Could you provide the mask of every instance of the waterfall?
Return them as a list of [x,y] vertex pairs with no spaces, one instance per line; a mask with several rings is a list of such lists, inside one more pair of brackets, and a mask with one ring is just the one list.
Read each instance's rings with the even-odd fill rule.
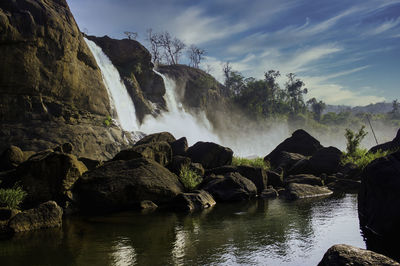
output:
[[110,99],[111,106],[116,112],[118,117],[117,119],[122,129],[128,131],[135,131],[139,129],[137,120],[136,115],[135,107],[133,103],[132,99],[128,93],[126,88],[122,81],[118,71],[107,56],[104,53],[101,48],[93,42],[85,38],[84,39],[88,46],[94,56],[97,63],[100,68],[105,86],[106,86]]

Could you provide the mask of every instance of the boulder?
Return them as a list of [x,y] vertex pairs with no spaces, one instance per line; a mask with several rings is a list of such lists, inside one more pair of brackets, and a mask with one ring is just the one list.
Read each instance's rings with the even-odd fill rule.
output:
[[62,217],[63,213],[62,208],[58,206],[56,202],[52,201],[49,201],[41,204],[36,208],[24,211],[16,215],[9,221],[8,226],[13,232],[20,232],[46,228],[59,227],[62,225]]
[[324,147],[314,153],[312,157],[310,159],[310,165],[313,170],[313,174],[314,174],[318,175],[323,173],[330,174],[337,173],[339,168],[340,162],[342,156],[342,152],[338,149],[334,147]]
[[325,266],[348,265],[372,265],[376,266],[391,265],[396,266],[400,264],[393,260],[383,255],[367,250],[343,244],[339,244],[333,246],[327,250],[322,259],[317,266]]
[[330,189],[334,191],[346,192],[348,193],[355,192],[357,193],[361,185],[361,182],[359,181],[349,179],[335,178],[335,179],[329,182],[326,182],[326,186]]
[[362,174],[361,185],[358,196],[358,211],[360,220],[360,224],[364,226],[376,234],[389,239],[400,236],[400,229],[398,225],[400,224],[400,198],[399,194],[400,188],[400,151],[390,155],[376,159],[366,166]]
[[172,160],[167,166],[168,169],[172,172],[179,176],[182,166],[188,166],[191,164],[191,160],[189,157],[181,156],[174,156],[172,159]]
[[259,195],[262,191],[266,189],[268,180],[267,175],[265,170],[259,167],[245,166],[238,166],[238,171],[241,175],[250,180],[254,183],[257,188],[257,192]]
[[315,171],[314,171],[308,158],[306,158],[296,162],[293,166],[286,171],[286,175],[290,175],[307,174],[314,174]]
[[20,177],[23,189],[27,192],[27,196],[24,202],[28,206],[33,206],[50,200],[54,200],[60,205],[65,207],[65,202],[71,199],[70,191],[75,182],[80,178],[83,173],[87,171],[86,166],[73,155],[49,151],[36,154],[27,161],[21,164],[17,169],[16,175]]
[[317,186],[306,184],[290,183],[286,188],[285,193],[285,197],[289,199],[299,199],[312,197],[325,196],[329,195],[333,193],[332,191],[325,187]]
[[276,198],[280,195],[279,194],[274,188],[267,188],[263,190],[260,195],[261,198]]
[[301,175],[291,175],[285,178],[284,180],[285,184],[295,183],[302,184],[307,184],[311,185],[322,186],[324,185],[322,179],[313,175],[303,174],[299,174]]
[[173,205],[175,210],[185,211],[189,212],[201,210],[214,206],[216,203],[213,197],[207,192],[203,190],[197,190],[190,193],[183,193],[178,195],[175,199]]
[[356,164],[350,163],[348,163],[343,166],[340,166],[339,173],[343,174],[343,178],[348,179],[357,180],[361,180],[361,178],[362,170]]
[[103,162],[99,160],[89,159],[91,158],[80,157],[78,160],[84,163],[88,170],[92,170],[102,165],[103,163]]
[[172,150],[170,145],[166,141],[154,142],[150,141],[147,143],[133,146],[132,148],[120,151],[113,159],[114,161],[119,160],[130,160],[140,158],[146,158],[157,162],[164,166],[168,165],[172,160]]
[[283,179],[283,175],[280,174],[273,171],[268,170],[266,173],[267,173],[268,180],[267,185],[269,186],[273,186],[274,188],[279,187],[283,187],[284,185]]
[[20,164],[26,160],[26,158],[23,151],[18,147],[12,145],[3,151],[3,152],[0,156],[0,171],[5,171],[9,170],[14,169]]
[[186,156],[186,153],[188,149],[188,143],[186,137],[183,137],[175,141],[170,143],[172,150],[173,156]]
[[73,145],[71,143],[67,142],[68,143],[65,143],[55,148],[54,147],[54,151],[61,152],[59,153],[64,153],[71,154],[73,150]]
[[139,146],[139,145],[155,143],[160,142],[166,142],[170,144],[171,143],[176,141],[175,137],[170,133],[168,132],[159,132],[161,133],[156,133],[148,135],[144,137],[137,142],[136,141],[135,146]]
[[197,163],[201,163],[205,169],[208,169],[226,165],[230,165],[232,162],[233,152],[230,148],[224,147],[215,143],[209,142],[197,142],[196,144],[190,147],[187,151],[187,155],[193,162]]
[[149,200],[144,200],[140,202],[138,206],[140,210],[150,210],[158,208],[158,206],[153,202]]
[[323,148],[319,141],[317,140],[305,131],[301,129],[294,131],[291,137],[288,138],[281,143],[270,153],[264,158],[265,161],[269,161],[273,167],[277,167],[279,163],[279,159],[280,153],[284,151],[292,153],[297,153],[306,156],[311,156],[317,151],[322,148]]
[[247,200],[256,196],[257,194],[257,189],[253,182],[237,173],[228,173],[224,176],[217,176],[213,178],[207,178],[201,183],[199,187],[204,190],[211,194],[217,201],[232,201]]
[[375,153],[380,150],[383,151],[394,151],[400,148],[400,129],[399,129],[395,138],[391,141],[372,147],[369,151],[370,152]]
[[177,176],[156,162],[145,158],[140,158],[127,161],[110,161],[95,169],[84,174],[74,187],[74,194],[77,202],[84,210],[96,212],[109,211],[113,211],[132,208],[140,202],[144,200],[149,200],[158,205],[167,203],[171,201],[179,194],[183,192],[183,188]]
[[228,173],[237,172],[238,172],[238,168],[237,166],[229,165],[225,165],[223,166],[217,167],[205,170],[205,174],[206,176],[214,174],[215,175],[224,175]]
[[284,151],[283,151],[277,156],[276,161],[276,166],[278,166],[274,168],[278,168],[278,167],[286,171],[290,169],[296,164],[300,161],[306,160],[308,158],[307,157],[301,154],[296,153],[292,153]]

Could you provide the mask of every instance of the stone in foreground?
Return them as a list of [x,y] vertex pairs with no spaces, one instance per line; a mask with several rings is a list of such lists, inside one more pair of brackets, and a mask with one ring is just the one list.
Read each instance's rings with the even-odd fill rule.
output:
[[326,266],[347,265],[362,266],[367,265],[376,266],[391,265],[396,266],[400,264],[393,260],[383,255],[376,253],[372,251],[366,250],[343,244],[335,245],[328,249],[318,266]]
[[178,210],[186,211],[190,212],[204,209],[209,208],[215,205],[216,203],[213,197],[207,192],[203,190],[197,190],[190,193],[184,193],[180,194],[175,198],[174,203],[174,208]]
[[197,163],[201,163],[205,169],[209,169],[221,166],[228,165],[232,163],[233,152],[230,148],[224,147],[215,143],[209,142],[197,142],[196,144],[190,147],[187,151],[187,155],[193,162]]
[[326,187],[316,186],[305,184],[291,183],[286,187],[285,196],[289,199],[298,199],[314,197],[322,196],[326,196],[332,194],[333,192],[327,188]]

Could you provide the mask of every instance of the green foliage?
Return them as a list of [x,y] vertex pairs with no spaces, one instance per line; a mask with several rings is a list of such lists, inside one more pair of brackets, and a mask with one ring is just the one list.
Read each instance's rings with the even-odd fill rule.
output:
[[112,120],[111,116],[107,116],[107,118],[103,121],[104,125],[108,127],[112,124]]
[[201,181],[201,177],[187,165],[183,165],[180,170],[179,179],[184,186],[186,190],[193,190]]
[[258,157],[253,159],[249,159],[235,156],[232,161],[232,165],[239,166],[243,165],[246,166],[259,167],[264,169],[267,170],[270,168],[270,165],[266,162],[262,159],[264,158]]
[[352,130],[347,128],[345,133],[345,137],[347,141],[347,154],[349,154],[351,155],[356,153],[359,148],[360,143],[364,137],[368,134],[364,129],[366,129],[365,128],[364,124],[357,133],[353,132]]
[[16,188],[8,189],[0,189],[0,207],[4,207],[13,209],[17,209],[27,194],[26,193],[21,187],[14,187]]
[[386,151],[382,151],[380,150],[375,153],[368,153],[368,150],[366,149],[357,148],[354,152],[350,154],[348,153],[344,153],[341,160],[341,164],[344,165],[348,163],[352,163],[358,166],[361,170],[363,169],[370,163],[374,160],[378,158],[386,156],[392,152]]

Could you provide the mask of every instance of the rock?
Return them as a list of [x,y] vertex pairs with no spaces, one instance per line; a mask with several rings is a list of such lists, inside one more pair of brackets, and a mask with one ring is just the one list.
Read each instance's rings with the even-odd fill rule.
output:
[[256,185],[257,189],[257,193],[259,194],[264,190],[266,189],[268,180],[267,175],[265,170],[259,167],[243,166],[238,166],[238,171],[241,175],[250,180]]
[[189,157],[181,156],[175,156],[171,159],[173,160],[167,166],[168,169],[172,172],[179,176],[182,166],[189,166],[191,163],[191,161]]
[[268,180],[267,185],[269,186],[273,186],[274,188],[279,187],[283,187],[284,185],[283,179],[283,175],[277,173],[273,171],[266,171]]
[[202,210],[214,206],[216,203],[212,196],[207,192],[203,190],[197,190],[190,193],[183,193],[178,195],[175,199],[173,204],[175,209],[177,210],[190,212],[195,211]]
[[69,143],[65,143],[55,148],[54,151],[61,152],[59,153],[64,153],[71,154],[73,150],[73,146],[72,144],[68,142]]
[[256,196],[257,194],[257,189],[253,182],[242,176],[238,173],[228,173],[223,177],[218,176],[214,178],[206,178],[203,182],[199,187],[204,190],[211,194],[217,201],[232,201],[247,200]]
[[78,160],[84,163],[88,170],[92,170],[102,165],[103,165],[103,163],[102,161],[90,159],[91,158],[80,157]]
[[350,193],[353,192],[358,192],[359,189],[361,185],[361,183],[362,182],[349,179],[345,179],[337,178],[328,183],[326,183],[326,186],[330,189],[334,191],[338,191]]
[[399,129],[395,138],[391,141],[372,147],[368,152],[375,153],[380,150],[383,151],[394,151],[400,148],[400,129]]
[[212,174],[217,175],[224,175],[228,173],[237,172],[238,172],[238,168],[237,166],[229,165],[225,165],[223,166],[217,167],[209,169],[208,168],[205,172],[206,177],[207,176]]
[[190,163],[189,168],[193,171],[198,175],[201,177],[203,177],[205,174],[205,170],[201,164],[199,163]]
[[112,160],[130,160],[140,158],[146,158],[157,162],[164,166],[168,165],[172,160],[172,151],[171,147],[167,142],[163,141],[157,142],[149,141],[149,143],[142,144],[133,146],[132,148],[120,151]]
[[313,174],[314,174],[318,175],[323,173],[330,174],[337,173],[342,155],[342,152],[338,149],[334,147],[328,147],[326,148],[322,148],[314,153],[314,154],[310,159],[310,165],[313,170]]
[[181,138],[175,141],[170,143],[172,149],[173,155],[174,156],[186,156],[186,153],[188,149],[188,143],[186,138],[184,137]]
[[290,175],[307,174],[314,174],[315,171],[314,171],[308,158],[306,158],[296,162],[293,166],[286,171],[286,175]]
[[318,266],[325,266],[348,265],[372,265],[376,266],[391,265],[400,265],[400,264],[393,260],[383,255],[368,250],[362,249],[348,245],[342,244],[338,244],[340,245],[335,245],[328,249],[326,253],[324,254],[323,259],[319,262]]
[[282,151],[277,157],[276,161],[277,165],[276,169],[278,167],[286,171],[293,167],[294,165],[300,161],[307,159],[307,157],[301,154],[296,153],[292,153],[284,151]]
[[36,208],[21,212],[16,215],[9,221],[8,226],[13,232],[18,232],[29,231],[39,229],[55,227],[60,227],[62,223],[62,217],[63,213],[62,208],[58,206],[56,202],[52,201],[49,201],[41,204]]
[[149,200],[144,200],[139,203],[139,209],[144,210],[155,209],[159,207],[153,202]]
[[299,175],[291,175],[285,178],[284,180],[285,184],[295,183],[302,184],[307,184],[317,186],[322,186],[324,185],[322,179],[313,175],[301,174]]
[[280,195],[279,194],[275,189],[271,188],[267,188],[263,190],[260,195],[261,198],[276,198]]
[[171,143],[176,141],[175,137],[170,133],[168,132],[159,132],[161,133],[156,133],[148,135],[144,137],[134,144],[137,146],[145,144],[149,144],[159,142],[166,142],[170,144]]
[[232,162],[233,152],[230,148],[224,147],[215,143],[209,142],[197,142],[196,144],[190,147],[187,151],[187,155],[193,162],[197,163],[201,163],[205,169],[213,168],[225,165],[230,165]]
[[289,199],[296,199],[307,198],[312,197],[325,196],[329,195],[333,193],[332,191],[324,187],[319,186],[315,186],[307,184],[290,183],[286,188],[285,192],[285,196]]
[[9,170],[14,169],[20,164],[26,160],[25,156],[22,150],[18,147],[12,145],[3,151],[3,152],[0,156],[0,171],[5,171]]
[[0,221],[7,221],[9,220],[17,214],[19,213],[19,211],[15,209],[11,209],[3,207],[0,207]]
[[400,236],[400,229],[398,225],[400,224],[400,198],[399,194],[400,188],[400,151],[390,155],[376,159],[366,166],[362,174],[361,185],[358,197],[358,211],[360,220],[360,224],[364,226],[376,234],[385,239],[393,239]]
[[70,190],[75,182],[80,178],[83,173],[87,171],[86,166],[73,155],[48,151],[47,152],[39,153],[33,156],[27,161],[21,164],[17,169],[17,174],[21,179],[21,184],[23,188],[27,193],[27,196],[24,202],[28,206],[32,206],[51,200],[56,201],[59,205],[64,206],[66,201],[71,200]]
[[355,164],[351,163],[347,163],[346,165],[340,167],[339,172],[343,174],[343,178],[348,179],[357,180],[361,180],[361,178],[362,170]]
[[171,201],[179,194],[183,192],[183,188],[176,175],[172,173],[162,166],[154,161],[142,158],[125,161],[111,161],[95,169],[84,174],[74,187],[74,194],[79,205],[85,210],[93,212],[113,211],[132,208],[140,202],[144,200],[149,200],[158,205],[167,203]]
[[311,156],[317,151],[322,148],[323,148],[319,141],[310,135],[306,131],[299,129],[294,132],[290,138],[288,138],[281,143],[269,154],[264,158],[265,161],[269,161],[272,166],[274,167],[278,166],[280,153],[284,151],[292,153],[297,153],[306,156]]

